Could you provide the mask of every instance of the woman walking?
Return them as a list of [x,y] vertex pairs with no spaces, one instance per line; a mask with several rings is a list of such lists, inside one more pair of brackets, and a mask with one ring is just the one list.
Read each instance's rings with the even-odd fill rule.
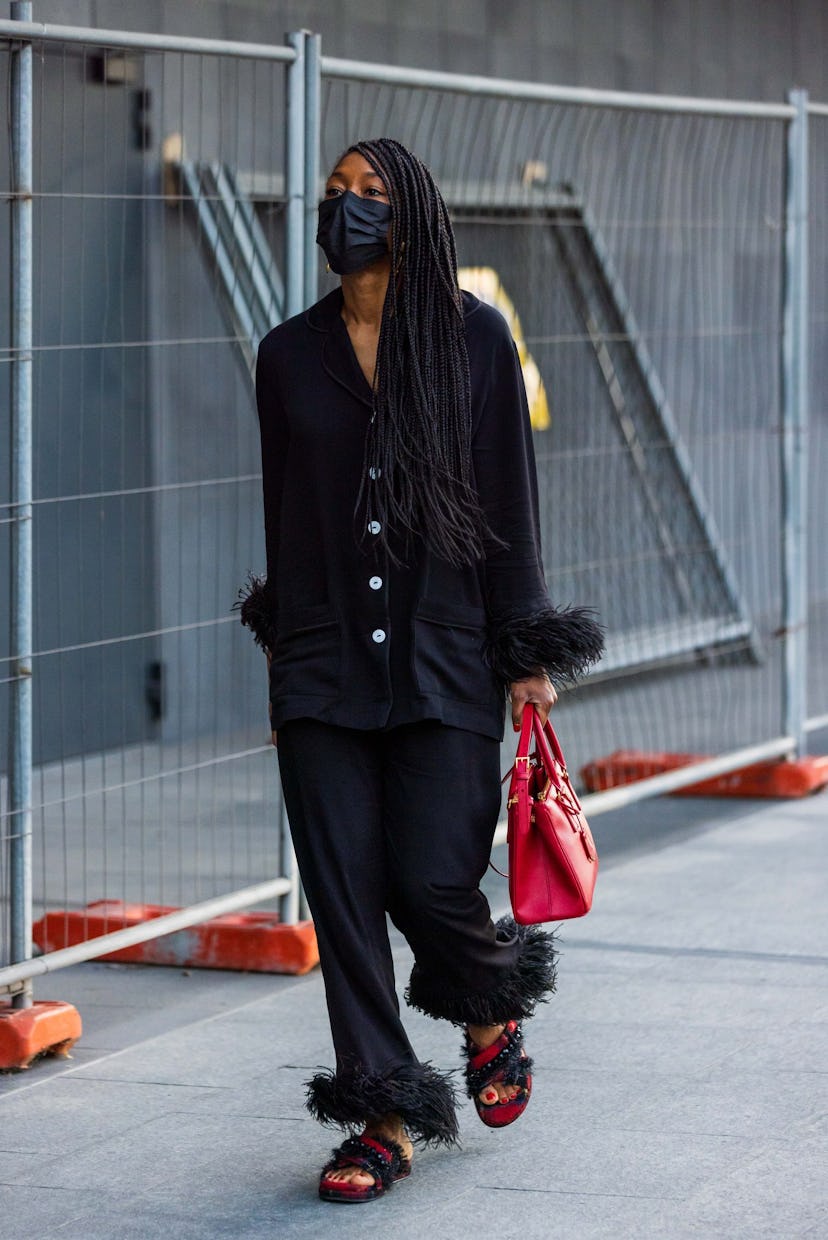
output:
[[261,435],[267,576],[250,578],[235,606],[268,656],[271,727],[299,869],[318,937],[336,1063],[308,1083],[308,1108],[316,1118],[351,1132],[323,1170],[318,1191],[326,1201],[356,1202],[374,1199],[411,1170],[412,1143],[456,1143],[455,1095],[449,1076],[417,1058],[400,1019],[385,913],[406,937],[416,960],[405,995],[410,1006],[463,1028],[466,1087],[483,1122],[497,1128],[518,1119],[530,1098],[531,1074],[520,1025],[555,988],[555,953],[551,934],[504,919],[495,925],[480,889],[500,808],[499,750],[508,696],[514,725],[531,701],[544,721],[556,698],[555,679],[571,678],[601,655],[601,631],[584,609],[554,610],[547,593],[541,561],[536,476],[527,403],[516,349],[502,315],[458,288],[454,238],[444,202],[426,166],[396,141],[381,138],[349,147],[328,178],[317,238],[342,285],[307,310],[270,331],[259,347],[255,384]]

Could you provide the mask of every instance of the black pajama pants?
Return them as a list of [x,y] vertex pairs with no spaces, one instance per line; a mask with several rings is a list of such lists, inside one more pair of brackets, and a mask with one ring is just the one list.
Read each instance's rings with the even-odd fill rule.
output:
[[316,1075],[308,1084],[308,1107],[320,1121],[356,1129],[373,1115],[398,1112],[414,1140],[450,1143],[456,1139],[455,1095],[448,1077],[418,1060],[401,1021],[385,913],[407,939],[416,959],[405,997],[413,1007],[456,1024],[493,1024],[527,1016],[555,988],[552,936],[504,918],[495,926],[479,885],[486,869],[500,806],[500,748],[497,740],[430,720],[366,732],[298,718],[279,729],[278,754],[286,807],[301,876],[316,929],[336,1060],[335,1071]]

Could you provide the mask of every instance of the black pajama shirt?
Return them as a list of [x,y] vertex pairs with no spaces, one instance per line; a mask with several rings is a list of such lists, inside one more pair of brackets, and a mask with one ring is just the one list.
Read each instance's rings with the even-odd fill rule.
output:
[[[494,1024],[529,1015],[555,984],[551,936],[504,919],[495,927],[480,888],[500,807],[499,742],[503,739],[507,682],[544,668],[558,618],[547,595],[540,551],[537,484],[528,406],[517,351],[503,316],[468,293],[462,294],[471,378],[473,477],[488,523],[504,544],[475,565],[455,568],[416,544],[399,567],[382,550],[369,501],[376,468],[365,457],[365,439],[372,411],[371,394],[341,316],[341,288],[274,329],[260,342],[255,388],[261,435],[267,574],[240,591],[241,617],[270,655],[270,725],[279,732],[278,755],[285,802],[304,887],[316,927],[337,1065],[308,1083],[308,1106],[318,1119],[350,1128],[388,1110],[401,1114],[413,1139],[450,1142],[456,1138],[453,1091],[447,1077],[418,1061],[401,1024],[385,920],[388,911],[416,956],[406,998],[414,1007],[456,1023]],[[365,472],[370,495],[360,529],[355,525],[355,501]]]

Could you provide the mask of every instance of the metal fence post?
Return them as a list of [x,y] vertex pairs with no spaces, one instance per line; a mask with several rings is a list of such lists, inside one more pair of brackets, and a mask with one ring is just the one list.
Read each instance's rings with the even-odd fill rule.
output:
[[[9,861],[10,893],[9,932],[11,963],[30,958],[32,947],[32,677],[31,654],[33,644],[32,571],[32,199],[32,48],[30,43],[14,47],[11,58],[12,197],[11,212],[12,353],[11,376],[11,494],[13,522],[11,529],[11,650],[13,675],[10,699],[10,743],[8,795],[10,830]],[[14,1008],[24,1008],[32,1005],[32,984],[29,978],[11,1000]],[[13,20],[32,21],[32,3],[16,0],[10,7]]]
[[784,642],[783,703],[783,732],[795,738],[797,757],[805,752],[805,721],[807,717],[807,633],[808,611],[807,574],[807,468],[806,447],[808,424],[808,94],[804,89],[790,90],[788,100],[797,112],[787,125],[784,290],[781,369],[782,383],[782,424],[781,451],[783,511],[783,622]]
[[305,52],[307,31],[290,32],[286,37],[286,43],[295,51],[295,59],[288,64],[286,76],[286,133],[285,137],[286,161],[285,189],[286,195],[285,261],[285,318],[290,317],[301,312],[304,307],[304,288],[305,266],[304,260],[305,142],[306,129],[305,110]]
[[305,46],[305,161],[304,210],[305,226],[304,249],[304,299],[306,307],[316,302],[318,295],[318,256],[316,242],[317,220],[317,203],[319,179],[321,96],[321,36],[317,34],[307,34]]
[[290,888],[279,897],[279,914],[281,922],[285,924],[295,924],[300,916],[300,883],[296,858],[292,842],[284,799],[282,798],[280,809],[279,832],[279,873],[291,883]]
[[[307,115],[306,53],[308,31],[287,33],[286,42],[295,52],[295,59],[287,66],[286,83],[286,126],[285,139],[286,161],[285,185],[286,199],[285,256],[285,319],[299,313],[306,305],[305,286],[306,278],[305,255],[306,235],[305,212],[307,165]],[[280,818],[280,873],[291,880],[291,889],[280,898],[280,918],[286,925],[298,920],[300,900],[298,871],[285,809],[282,803]]]
[[[307,32],[305,43],[305,172],[304,195],[304,306],[313,305],[318,298],[318,253],[316,244],[321,122],[321,35]],[[299,920],[310,920],[310,913],[305,892],[300,881],[297,867],[294,872],[297,893],[296,914]]]

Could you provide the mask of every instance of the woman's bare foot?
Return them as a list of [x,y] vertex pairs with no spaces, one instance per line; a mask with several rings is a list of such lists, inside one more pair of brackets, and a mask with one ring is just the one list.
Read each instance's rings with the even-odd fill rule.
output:
[[[392,1140],[399,1145],[405,1158],[410,1160],[413,1154],[413,1146],[407,1135],[400,1116],[391,1113],[368,1120],[363,1134],[381,1140]],[[327,1173],[326,1178],[331,1181],[352,1183],[361,1187],[367,1187],[374,1183],[374,1176],[364,1168],[354,1165],[340,1168]]]
[[[505,1023],[500,1025],[484,1026],[468,1025],[468,1031],[469,1037],[479,1051],[490,1046],[498,1039],[505,1029]],[[516,1085],[504,1085],[498,1082],[493,1082],[478,1095],[483,1104],[492,1105],[500,1102],[511,1101],[520,1091],[520,1087]]]

